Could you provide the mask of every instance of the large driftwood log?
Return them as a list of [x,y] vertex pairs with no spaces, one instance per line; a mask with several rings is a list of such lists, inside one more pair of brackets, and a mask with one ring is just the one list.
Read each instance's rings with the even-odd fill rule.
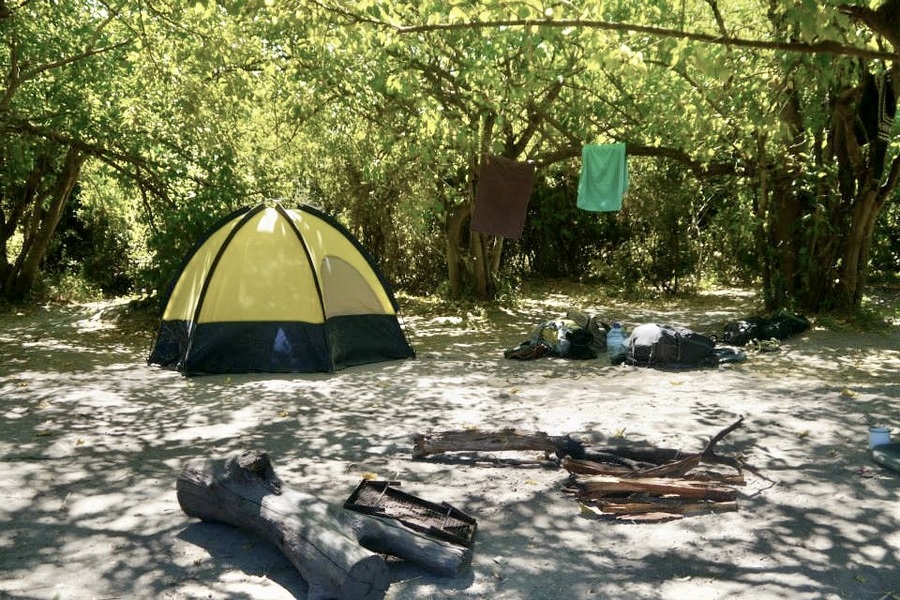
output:
[[[178,499],[185,513],[201,519],[224,522],[253,532],[278,545],[311,586],[321,587],[326,597],[369,598],[365,595],[353,596],[361,587],[353,581],[370,570],[379,583],[372,582],[373,590],[381,587],[380,558],[370,553],[391,554],[439,575],[455,576],[471,563],[473,550],[411,529],[394,519],[364,514],[330,506],[314,496],[286,488],[276,475],[266,452],[252,451],[224,459],[198,459],[187,464],[177,482]],[[372,598],[382,597],[373,592]]]
[[227,459],[199,459],[189,462],[178,479],[176,487],[179,504],[186,514],[203,520],[223,522],[251,532],[277,545],[309,584],[309,597],[319,599],[383,599],[390,582],[389,570],[383,557],[361,546],[355,539],[338,527],[328,505],[313,495],[285,488],[277,477],[265,452],[249,451]]

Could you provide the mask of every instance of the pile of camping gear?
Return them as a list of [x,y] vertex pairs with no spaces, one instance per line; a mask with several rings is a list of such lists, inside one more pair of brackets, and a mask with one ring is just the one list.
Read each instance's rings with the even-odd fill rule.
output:
[[811,325],[804,316],[781,311],[769,317],[753,316],[727,323],[719,341],[719,335],[706,335],[681,326],[655,323],[645,323],[635,326],[627,336],[618,321],[608,324],[595,315],[589,315],[576,309],[568,309],[565,316],[547,321],[537,326],[528,338],[516,346],[505,350],[504,355],[507,359],[528,360],[546,357],[555,357],[575,359],[594,359],[606,354],[612,364],[622,364],[670,369],[682,369],[712,367],[731,362],[742,362],[747,356],[740,348],[749,346],[759,351],[778,350],[780,341],[806,331]]

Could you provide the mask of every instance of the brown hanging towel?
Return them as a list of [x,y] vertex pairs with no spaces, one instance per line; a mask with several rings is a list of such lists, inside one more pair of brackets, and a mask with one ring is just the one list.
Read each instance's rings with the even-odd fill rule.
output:
[[476,187],[475,205],[471,223],[471,231],[514,239],[521,237],[533,184],[535,168],[533,164],[513,160],[498,156],[488,155],[483,158]]

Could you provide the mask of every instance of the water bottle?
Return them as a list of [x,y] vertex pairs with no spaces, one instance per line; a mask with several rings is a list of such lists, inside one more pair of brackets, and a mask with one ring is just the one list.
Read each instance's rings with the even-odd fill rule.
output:
[[571,343],[567,336],[568,329],[562,321],[556,321],[557,328],[557,352],[559,356],[565,357],[569,355],[571,348]]
[[619,358],[624,352],[624,345],[625,337],[624,332],[619,323],[615,322],[607,334],[607,349],[609,358],[611,363],[615,364],[617,358]]

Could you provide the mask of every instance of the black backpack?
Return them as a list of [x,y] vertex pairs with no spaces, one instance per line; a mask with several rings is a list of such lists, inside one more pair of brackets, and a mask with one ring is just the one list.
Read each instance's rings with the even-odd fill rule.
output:
[[625,354],[622,360],[629,365],[679,369],[718,365],[718,359],[714,351],[716,340],[683,327],[650,323],[636,326],[625,342]]
[[[558,356],[575,359],[593,359],[598,356],[592,346],[594,342],[594,336],[590,331],[582,327],[573,320],[568,318],[549,321],[537,327],[533,332],[530,338],[517,346],[506,350],[503,355],[508,359],[528,360],[550,356]],[[560,341],[560,334],[568,341],[564,348]]]

